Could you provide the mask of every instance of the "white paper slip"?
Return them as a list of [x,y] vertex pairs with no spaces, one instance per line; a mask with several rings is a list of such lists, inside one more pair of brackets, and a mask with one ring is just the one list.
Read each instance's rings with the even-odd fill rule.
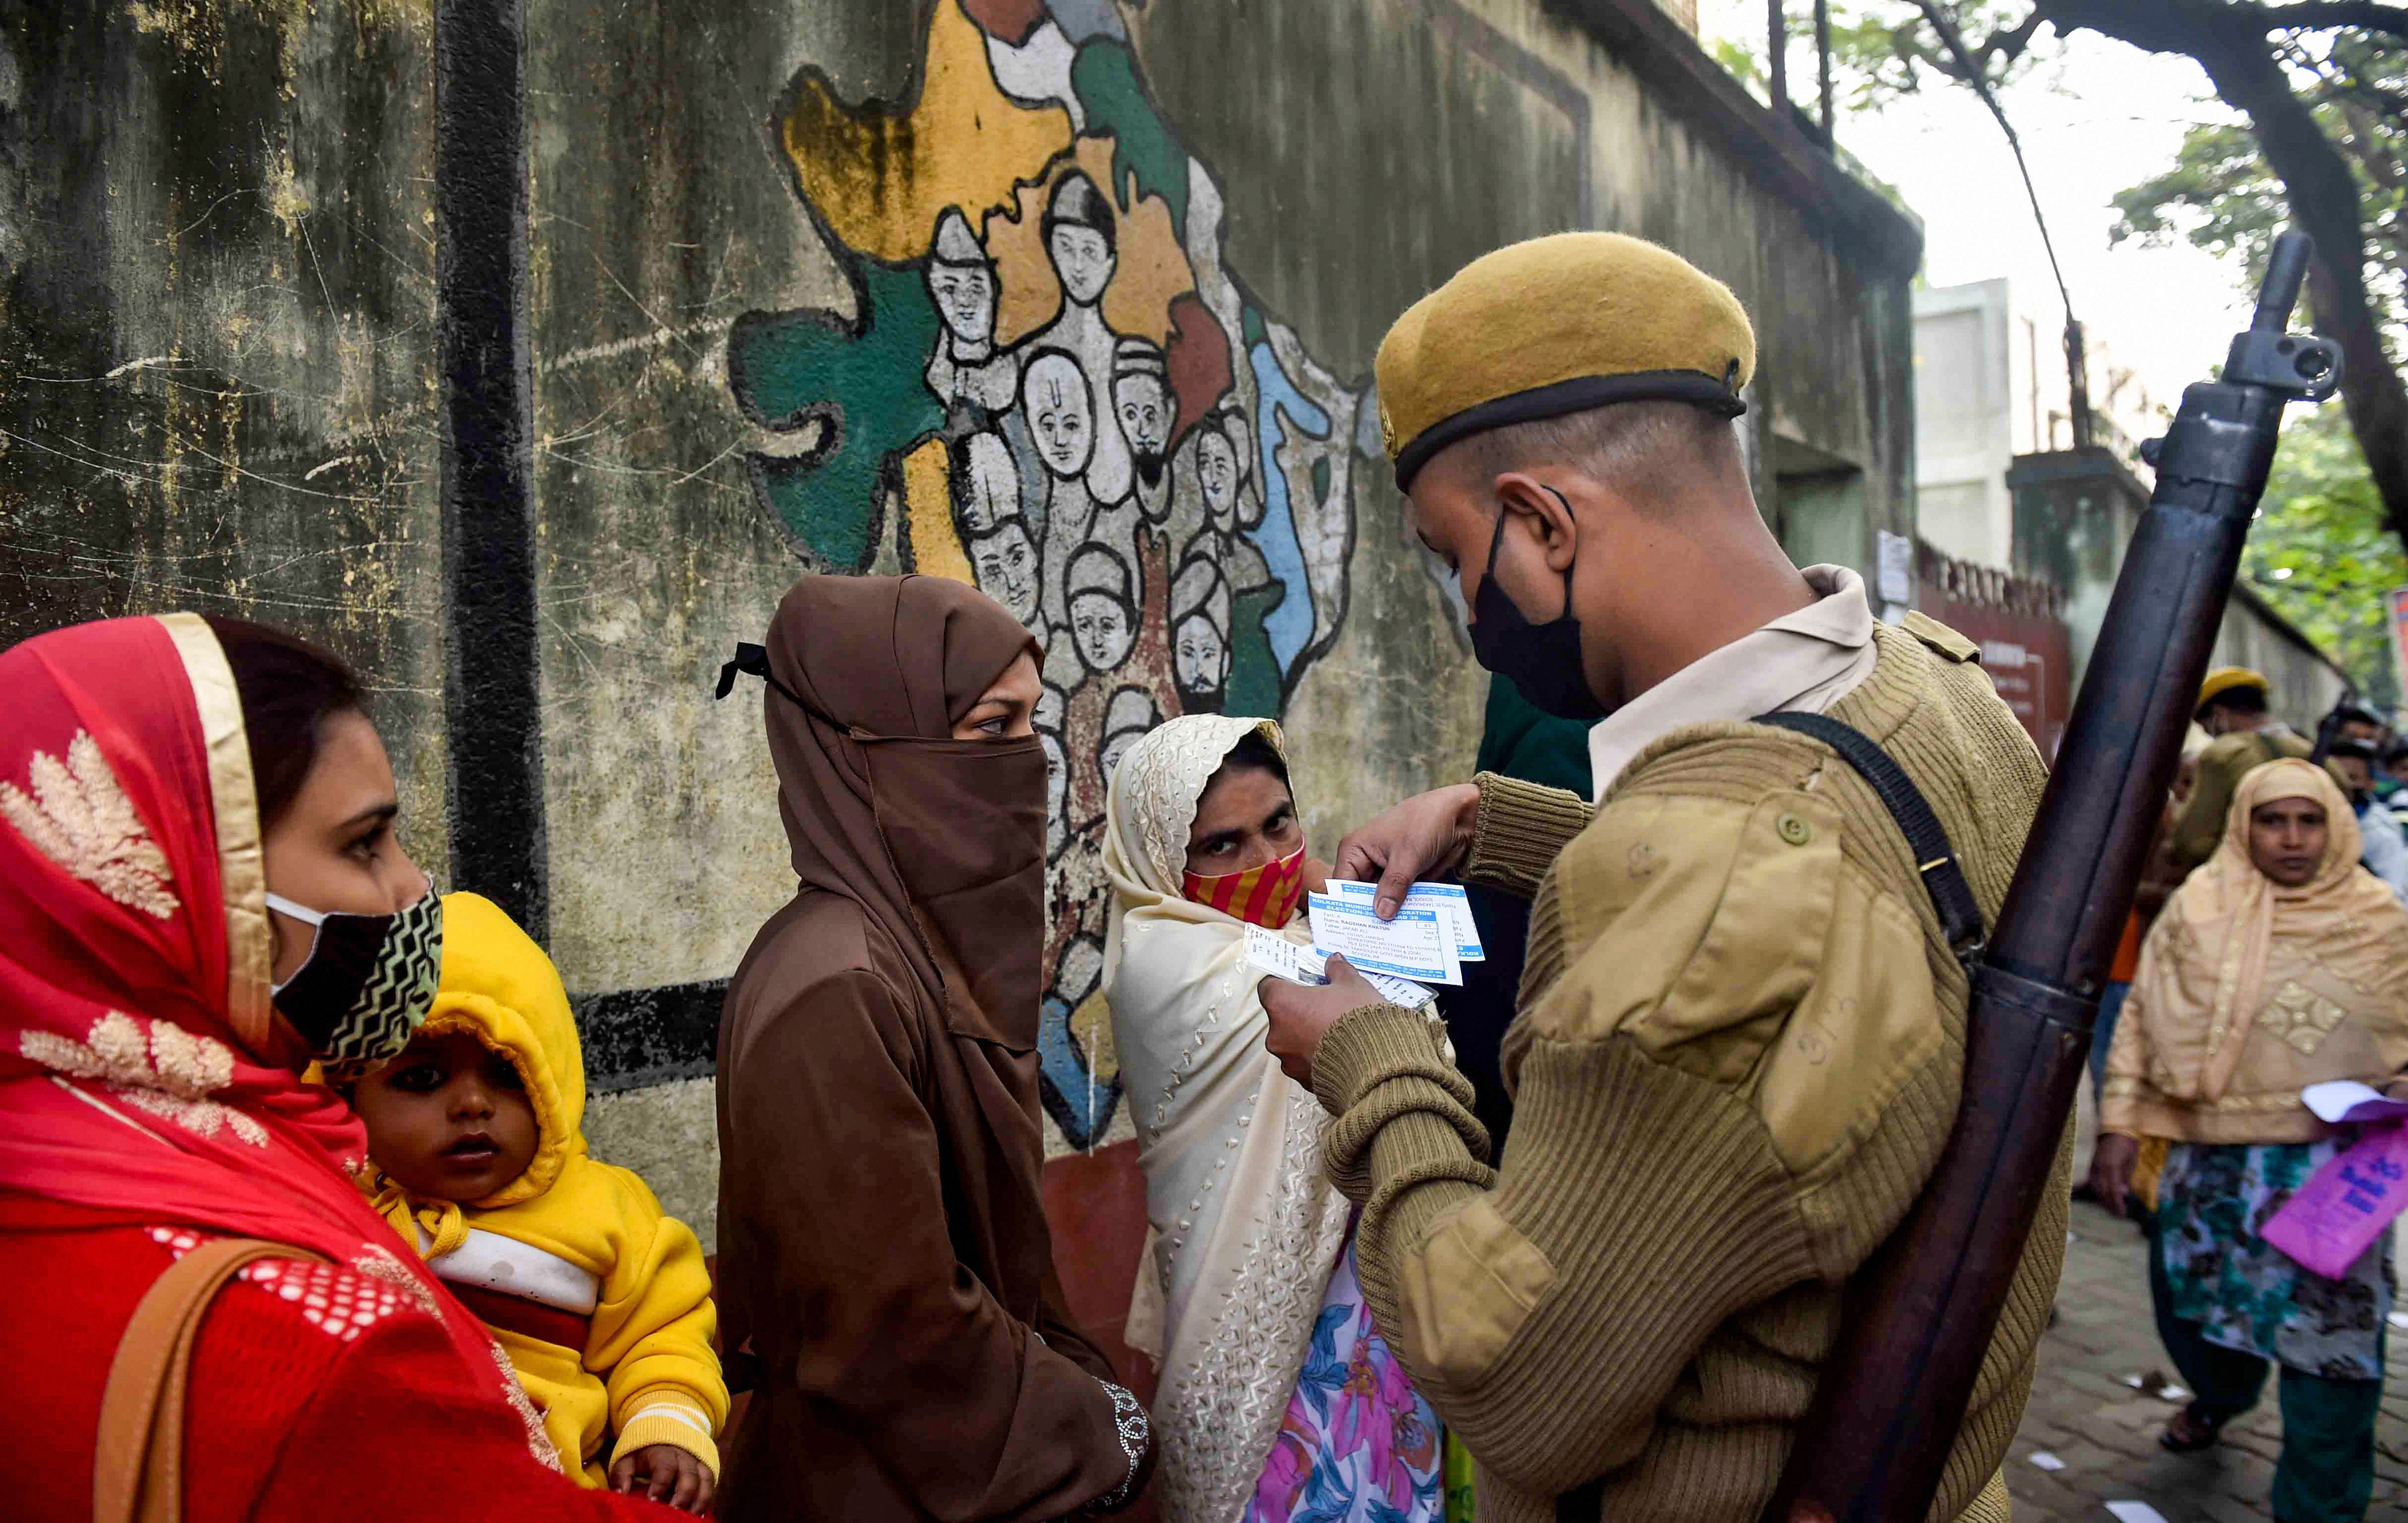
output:
[[1265,972],[1301,984],[1318,986],[1329,982],[1322,970],[1326,956],[1316,949],[1298,944],[1267,928],[1250,925],[1246,930],[1246,945],[1250,965]]
[[1315,944],[1321,951],[1340,953],[1358,969],[1427,984],[1460,984],[1462,981],[1450,916],[1432,909],[1402,908],[1388,921],[1378,918],[1370,901],[1332,894],[1309,894],[1309,917]]
[[[1326,955],[1319,948],[1303,946],[1267,929],[1250,925],[1247,929],[1247,948],[1250,964],[1261,971],[1304,985],[1320,986],[1329,983],[1325,971]],[[1407,1008],[1419,1008],[1435,1000],[1435,993],[1417,983],[1357,967],[1357,970],[1386,1001]]]
[[[1458,884],[1419,882],[1411,885],[1403,900],[1403,908],[1441,910],[1449,916],[1458,961],[1484,961],[1485,955],[1465,890]],[[1376,900],[1377,884],[1332,879],[1328,885],[1334,892],[1369,902]]]
[[2340,1080],[2311,1085],[2301,1091],[2301,1101],[2320,1119],[2331,1125],[2344,1122],[2362,1123],[2397,1119],[2408,1115],[2408,1102],[2390,1099],[2370,1086],[2358,1081]]
[[1412,1010],[1434,1002],[1436,997],[1433,991],[1417,983],[1369,970],[1358,970],[1369,983],[1390,1003]]
[[2104,1503],[2107,1510],[2123,1523],[2169,1523],[2164,1516],[2151,1504],[2138,1501],[2111,1501]]

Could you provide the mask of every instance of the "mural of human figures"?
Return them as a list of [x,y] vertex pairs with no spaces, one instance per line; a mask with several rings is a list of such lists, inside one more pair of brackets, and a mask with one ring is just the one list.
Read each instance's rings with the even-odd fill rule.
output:
[[1098,858],[1108,777],[1133,740],[1165,717],[1196,709],[1271,715],[1343,625],[1366,386],[1330,374],[1224,264],[1224,197],[1211,170],[1188,152],[1149,93],[1112,0],[931,0],[919,74],[901,101],[846,101],[822,72],[806,67],[773,109],[768,127],[802,206],[853,286],[852,311],[750,312],[731,331],[727,359],[733,397],[757,428],[751,466],[760,497],[810,564],[846,572],[883,563],[972,581],[1023,621],[1041,646],[1046,691],[1037,720],[1048,763],[1049,970],[1040,1048],[1047,1110],[1071,1146],[1092,1145],[1111,1121],[1120,1092],[1098,983],[1107,895]]

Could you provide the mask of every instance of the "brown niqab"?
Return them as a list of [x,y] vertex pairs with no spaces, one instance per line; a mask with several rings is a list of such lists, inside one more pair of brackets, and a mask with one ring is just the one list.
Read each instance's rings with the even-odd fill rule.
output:
[[1025,1050],[1036,1044],[1043,927],[1044,759],[1037,740],[955,741],[951,729],[1032,640],[1007,611],[969,587],[943,578],[815,576],[802,579],[782,600],[766,643],[772,675],[818,712],[771,694],[767,724],[795,869],[803,883],[853,899],[896,938],[954,1030]]
[[1142,1483],[1143,1414],[1063,1306],[1043,1206],[1037,1034],[1043,918],[1044,763],[1035,740],[954,741],[950,731],[1031,641],[1007,611],[967,586],[937,578],[807,577],[784,598],[767,641],[766,720],[799,892],[764,926],[731,983],[719,1035],[720,1323],[730,1346],[754,1354],[763,1372],[730,1447],[719,1514],[733,1523],[803,1516],[870,1523],[1035,1523],[1124,1501]]

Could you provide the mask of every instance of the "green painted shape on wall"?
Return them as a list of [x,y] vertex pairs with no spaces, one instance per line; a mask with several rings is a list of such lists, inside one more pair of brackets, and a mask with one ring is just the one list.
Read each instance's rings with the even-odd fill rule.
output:
[[[1114,193],[1120,197],[1133,176],[1136,196],[1158,195],[1167,203],[1174,230],[1184,238],[1189,181],[1188,157],[1143,91],[1134,59],[1125,43],[1100,36],[1082,47],[1072,61],[1071,87],[1087,112],[1086,133],[1112,136]],[[1123,200],[1123,210],[1134,201]]]
[[1241,307],[1241,329],[1245,348],[1249,351],[1268,339],[1267,323],[1260,311],[1249,302]]
[[821,410],[837,431],[832,444],[805,458],[753,457],[764,493],[782,524],[808,550],[839,571],[866,570],[875,550],[881,478],[892,460],[943,424],[943,411],[924,381],[925,360],[937,344],[940,323],[916,269],[893,269],[866,260],[861,266],[861,320],[853,326],[811,311],[747,318],[729,334],[730,385],[750,415],[772,424]]
[[1231,672],[1225,694],[1224,711],[1232,715],[1275,717],[1283,711],[1283,700],[1281,674],[1266,626],[1267,616],[1285,599],[1286,588],[1275,582],[1238,593],[1233,599]]

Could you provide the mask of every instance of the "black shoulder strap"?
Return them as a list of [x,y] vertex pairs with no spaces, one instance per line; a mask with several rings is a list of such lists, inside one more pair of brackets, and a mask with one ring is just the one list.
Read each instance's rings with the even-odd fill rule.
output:
[[1899,764],[1859,730],[1821,713],[1785,711],[1757,715],[1753,722],[1790,730],[1827,743],[1856,770],[1876,794],[1908,841],[1950,947],[1963,962],[1980,953],[1985,935],[1982,913],[1944,830],[1927,800]]

